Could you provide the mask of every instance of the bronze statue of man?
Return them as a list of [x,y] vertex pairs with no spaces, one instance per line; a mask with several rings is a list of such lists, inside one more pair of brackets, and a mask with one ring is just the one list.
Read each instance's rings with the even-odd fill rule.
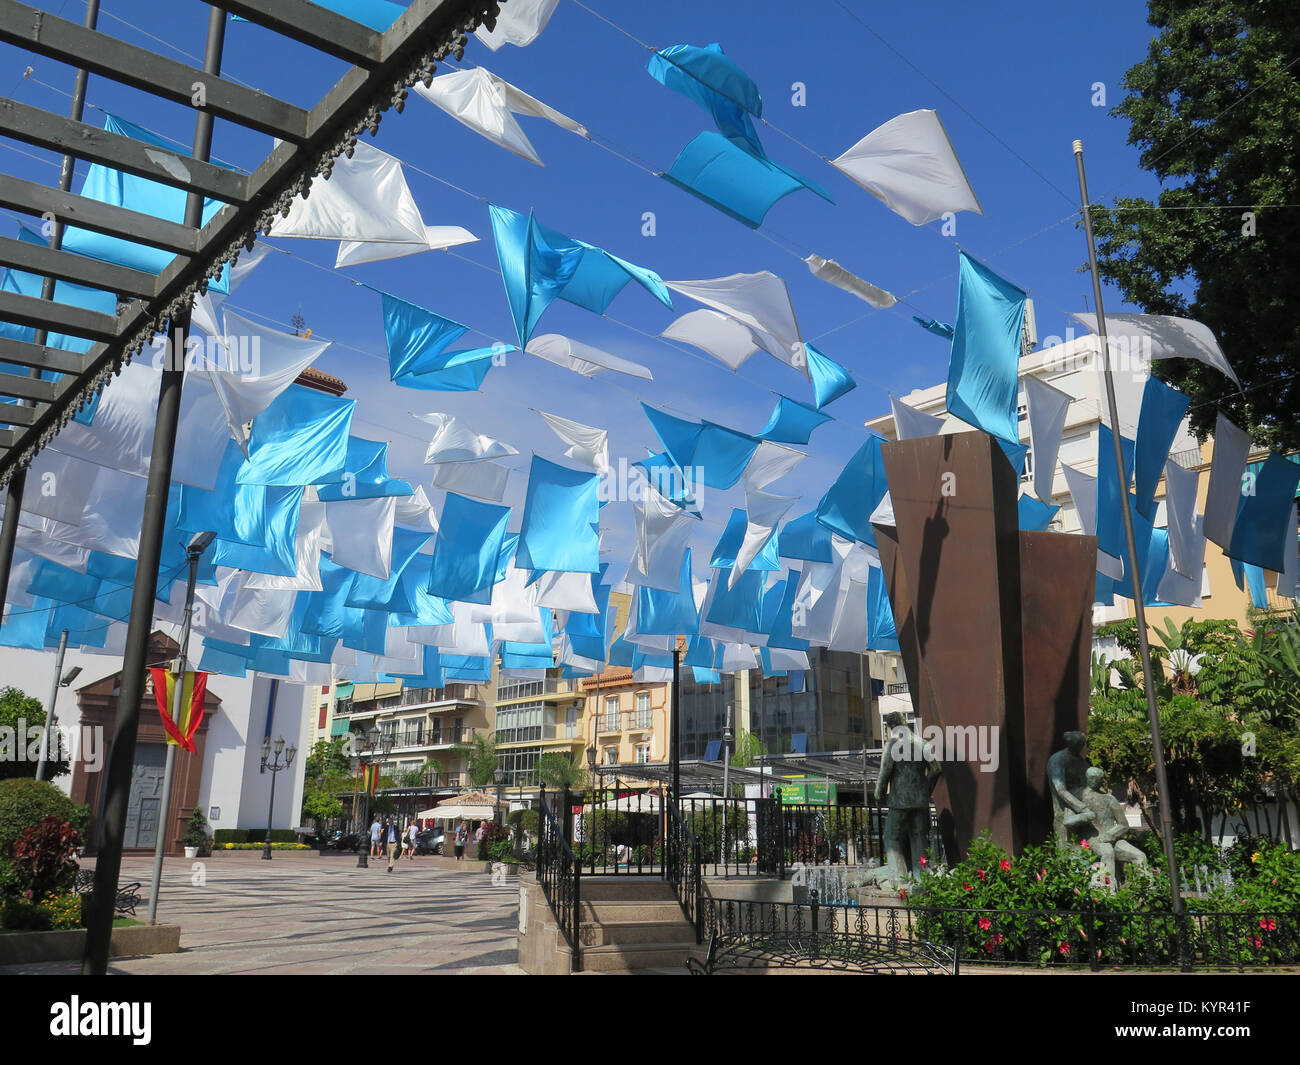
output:
[[[908,726],[902,713],[892,712],[884,719],[889,735],[882,752],[881,767],[874,794],[877,804],[882,803],[888,793],[888,809],[884,833],[888,866],[891,876],[919,875],[921,868],[920,860],[926,849],[930,826],[930,796],[942,770],[935,749]],[[904,854],[905,841],[910,853]]]
[[1086,812],[1067,815],[1065,819],[1067,826],[1086,826],[1085,830],[1092,829],[1087,838],[1089,846],[1100,862],[1107,877],[1109,889],[1113,892],[1118,882],[1117,869],[1120,863],[1140,864],[1146,862],[1146,855],[1139,849],[1125,839],[1131,832],[1123,807],[1115,797],[1102,789],[1104,774],[1098,766],[1086,769],[1085,779],[1086,785],[1080,797]]
[[1086,737],[1083,732],[1071,731],[1065,733],[1066,748],[1054,753],[1049,759],[1047,768],[1049,785],[1053,806],[1053,824],[1058,848],[1069,844],[1069,831],[1066,821],[1067,815],[1085,813],[1087,809],[1080,797],[1086,785],[1085,775],[1090,763],[1082,755]]

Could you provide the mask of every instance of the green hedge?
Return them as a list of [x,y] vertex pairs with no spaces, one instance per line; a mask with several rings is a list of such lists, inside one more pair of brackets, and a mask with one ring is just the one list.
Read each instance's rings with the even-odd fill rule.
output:
[[[213,848],[222,848],[226,843],[245,844],[253,843],[264,844],[267,832],[266,828],[256,829],[236,828],[238,829],[216,829],[213,835]],[[272,843],[297,843],[299,834],[290,829],[272,829],[271,834]]]

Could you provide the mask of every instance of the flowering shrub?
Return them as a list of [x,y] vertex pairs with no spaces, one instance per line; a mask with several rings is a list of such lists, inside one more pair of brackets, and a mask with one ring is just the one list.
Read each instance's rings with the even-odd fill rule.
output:
[[78,865],[73,858],[76,848],[82,844],[80,834],[68,821],[52,816],[47,816],[20,833],[13,846],[13,865],[19,891],[27,900],[39,903],[49,895],[69,889],[75,880]]
[[[949,871],[928,862],[920,879],[900,896],[917,912],[917,932],[923,939],[962,944],[965,955],[1049,965],[1084,962],[1168,965],[1176,961],[1177,946],[1163,857],[1156,848],[1147,866],[1127,866],[1125,882],[1112,893],[1093,851],[1080,845],[1059,849],[1052,843],[1028,849],[1017,859],[1000,850],[986,833],[974,840],[964,859]],[[1207,897],[1187,897],[1187,947],[1191,952],[1227,965],[1242,962],[1296,962],[1300,929],[1300,855],[1283,844],[1254,839],[1226,855],[1192,838],[1175,849],[1180,858],[1195,859],[1198,867],[1209,873],[1234,871],[1234,879],[1223,877]],[[1188,868],[1183,869],[1184,895],[1189,889]]]

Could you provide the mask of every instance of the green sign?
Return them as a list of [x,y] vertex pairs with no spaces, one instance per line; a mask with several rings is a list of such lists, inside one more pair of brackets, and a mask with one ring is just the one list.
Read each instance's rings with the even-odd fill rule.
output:
[[782,803],[793,805],[834,805],[837,801],[837,788],[835,783],[823,780],[796,779],[783,780],[780,785]]

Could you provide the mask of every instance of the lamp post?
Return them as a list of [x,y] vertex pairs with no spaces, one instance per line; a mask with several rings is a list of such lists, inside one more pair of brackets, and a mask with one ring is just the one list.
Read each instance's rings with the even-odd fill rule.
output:
[[496,788],[496,797],[497,803],[495,823],[504,824],[504,818],[501,812],[503,789],[506,773],[502,767],[499,765],[494,771],[494,777]]
[[[263,860],[272,860],[272,842],[271,838],[276,774],[290,766],[296,754],[296,747],[291,745],[285,750],[285,740],[280,736],[273,744],[268,735],[263,741],[261,753],[261,772],[270,772],[272,776],[268,816],[268,825],[262,857]],[[272,757],[272,747],[275,753]]]
[[[178,656],[171,671],[176,676],[171,713],[173,722],[180,722],[182,715],[186,669],[198,565],[202,555],[217,535],[212,530],[194,534],[186,548],[188,571],[186,597]],[[170,803],[175,761],[176,745],[169,737],[166,747],[164,774],[148,914],[149,924],[155,923],[166,840],[170,817]]]
[[[360,766],[364,768],[368,758],[373,758],[378,755],[377,761],[382,761],[390,753],[393,743],[392,736],[384,736],[377,725],[360,735],[357,755]],[[360,827],[361,843],[358,856],[357,868],[368,868],[368,827],[366,823],[369,813],[369,789],[362,786]]]
[[36,780],[43,780],[46,762],[49,757],[50,747],[50,735],[54,718],[56,700],[59,688],[69,686],[82,671],[81,667],[73,667],[64,675],[62,671],[69,631],[65,628],[61,633],[54,674],[54,680],[47,705],[39,758],[36,773]]
[[722,851],[725,871],[727,865],[728,841],[729,801],[730,800],[729,783],[730,749],[733,737],[732,728],[732,705],[729,701],[726,707],[723,735],[724,777],[724,785],[722,811],[723,816],[722,833]]
[[594,744],[587,746],[586,753],[587,761],[593,792],[597,790],[598,775],[599,771],[597,767],[597,750]]

